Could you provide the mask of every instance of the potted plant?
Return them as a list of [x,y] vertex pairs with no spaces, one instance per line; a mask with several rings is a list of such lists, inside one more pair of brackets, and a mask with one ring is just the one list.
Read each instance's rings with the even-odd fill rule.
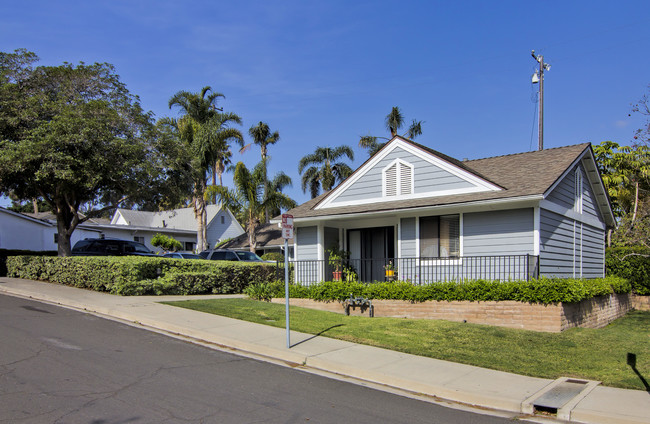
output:
[[385,275],[386,277],[391,279],[395,277],[396,271],[396,270],[393,264],[392,259],[388,264],[384,266],[385,271]]
[[343,272],[342,270],[343,266],[343,262],[349,257],[349,252],[341,250],[337,247],[333,247],[328,250],[328,261],[331,266],[334,267],[333,274],[333,281],[341,281]]

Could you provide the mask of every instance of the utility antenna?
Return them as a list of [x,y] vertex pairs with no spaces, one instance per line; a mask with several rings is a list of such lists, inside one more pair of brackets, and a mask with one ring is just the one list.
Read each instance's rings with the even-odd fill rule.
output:
[[536,55],[533,49],[531,53],[534,59],[539,63],[539,69],[532,76],[532,84],[539,83],[539,107],[538,130],[538,150],[543,150],[543,116],[544,110],[543,105],[544,93],[543,89],[544,85],[544,72],[550,70],[551,66],[545,62],[544,64],[544,59],[543,55]]

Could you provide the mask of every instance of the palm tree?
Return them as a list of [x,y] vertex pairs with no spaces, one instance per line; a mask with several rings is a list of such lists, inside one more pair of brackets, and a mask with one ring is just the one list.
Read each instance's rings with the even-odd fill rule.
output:
[[[385,120],[386,129],[390,132],[392,138],[398,135],[398,130],[402,128],[404,123],[404,119],[399,107],[395,106],[386,117]],[[388,138],[368,135],[360,137],[359,146],[368,149],[369,153],[369,156],[372,156],[377,152],[387,143],[383,142],[379,143],[378,139],[391,140]],[[418,121],[414,119],[408,129],[403,135],[405,137],[409,139],[413,139],[422,134],[422,121]]]
[[[317,147],[315,153],[304,156],[299,163],[299,173],[302,174],[302,191],[306,192],[308,186],[312,198],[317,197],[321,187],[323,191],[330,191],[336,183],[339,183],[352,174],[352,169],[346,164],[342,162],[334,162],[343,156],[347,156],[350,160],[354,160],[354,155],[352,149],[348,146],[341,146],[336,148],[322,147]],[[305,170],[308,165],[315,165],[310,167]]]
[[257,243],[255,230],[261,223],[265,210],[275,208],[291,208],[296,206],[295,202],[285,194],[278,191],[271,191],[266,198],[263,194],[266,184],[263,176],[265,165],[262,160],[254,169],[252,173],[241,161],[236,165],[233,179],[234,191],[222,186],[212,186],[207,189],[206,195],[213,195],[222,203],[233,210],[239,210],[243,214],[251,252],[256,251]]
[[[263,177],[265,182],[266,182],[264,190],[264,197],[266,198],[268,194],[268,187],[267,168],[268,146],[274,144],[279,141],[280,137],[279,132],[275,131],[272,134],[268,124],[260,121],[256,126],[251,126],[249,133],[253,140],[253,143],[260,146],[261,152],[261,157],[264,168],[263,171]],[[265,210],[265,223],[269,221],[269,211]],[[243,150],[247,149],[250,145],[250,144],[241,149]]]
[[177,120],[169,120],[178,130],[180,138],[192,152],[191,165],[193,175],[194,185],[192,201],[195,217],[197,221],[197,250],[203,250],[208,247],[206,231],[207,223],[206,204],[204,196],[207,186],[207,173],[211,170],[216,171],[221,160],[223,170],[224,163],[227,158],[228,145],[230,141],[235,141],[243,145],[243,137],[239,131],[228,127],[232,122],[241,123],[241,119],[237,115],[230,113],[224,113],[215,106],[219,97],[226,97],[222,94],[212,91],[211,87],[205,86],[199,94],[186,91],[178,91],[169,101],[169,108],[176,106],[181,109],[182,116]]

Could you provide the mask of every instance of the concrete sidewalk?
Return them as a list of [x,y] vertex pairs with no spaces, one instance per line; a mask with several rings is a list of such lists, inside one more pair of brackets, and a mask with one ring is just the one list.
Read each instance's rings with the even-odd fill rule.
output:
[[[422,395],[440,400],[523,416],[533,413],[534,407],[545,404],[541,401],[560,397],[567,386],[580,386],[580,391],[561,401],[556,418],[573,422],[590,423],[650,423],[650,392],[602,387],[594,382],[586,384],[561,379],[556,381],[523,376],[427,358],[296,332],[291,333],[291,349],[286,348],[286,330],[160,304],[156,302],[172,300],[187,300],[189,296],[124,297],[42,282],[0,277],[0,293],[43,301],[90,312],[134,323],[166,333],[185,337],[256,357],[286,363],[295,367],[334,374],[416,395]],[[191,298],[212,298],[225,296],[193,296]]]

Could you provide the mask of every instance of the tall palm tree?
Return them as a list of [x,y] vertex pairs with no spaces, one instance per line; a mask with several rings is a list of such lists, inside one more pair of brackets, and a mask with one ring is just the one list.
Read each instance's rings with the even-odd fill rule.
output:
[[[336,183],[339,183],[352,174],[352,169],[345,163],[336,161],[343,156],[347,156],[350,160],[354,160],[354,155],[352,149],[346,145],[335,148],[323,147],[317,147],[315,153],[304,156],[299,163],[299,173],[302,174],[302,189],[305,193],[308,187],[312,198],[317,197],[321,188],[324,191],[330,191]],[[305,169],[308,165],[310,167]]]
[[[281,139],[278,131],[271,133],[271,131],[268,124],[260,121],[256,126],[252,126],[249,130],[249,135],[253,138],[253,143],[260,146],[262,163],[264,167],[263,172],[263,178],[266,183],[264,187],[264,197],[268,197],[268,191],[269,183],[267,175],[268,146],[277,143]],[[265,223],[269,221],[269,210],[265,210]],[[250,144],[242,149],[245,150]]]
[[218,161],[224,159],[230,141],[235,141],[243,145],[243,137],[239,131],[228,126],[232,123],[241,123],[241,119],[237,115],[229,113],[223,113],[216,105],[219,98],[225,97],[222,93],[213,92],[210,86],[206,86],[198,93],[179,91],[169,100],[169,108],[180,107],[182,116],[178,120],[169,121],[178,129],[180,138],[192,152],[191,166],[193,174],[194,184],[192,201],[195,217],[197,221],[197,250],[203,250],[208,247],[206,231],[207,223],[206,202],[204,197],[207,186],[207,173],[211,170],[216,170]]
[[264,197],[263,193],[266,183],[263,177],[265,165],[261,161],[252,172],[241,162],[236,165],[233,178],[234,190],[221,186],[212,186],[207,189],[206,195],[213,195],[222,203],[233,210],[240,210],[243,214],[251,252],[256,251],[257,243],[255,230],[261,223],[265,210],[272,208],[291,208],[296,206],[295,201],[279,191],[269,192],[268,196]]
[[[395,106],[386,117],[385,120],[386,129],[390,132],[392,138],[398,135],[398,130],[402,128],[404,124],[404,119],[399,107]],[[377,152],[387,143],[383,142],[379,142],[378,139],[391,140],[388,138],[368,135],[360,137],[359,146],[368,149],[369,153],[369,156],[372,156]],[[413,139],[422,134],[422,121],[418,121],[414,119],[408,129],[403,135],[405,137],[409,139]]]

